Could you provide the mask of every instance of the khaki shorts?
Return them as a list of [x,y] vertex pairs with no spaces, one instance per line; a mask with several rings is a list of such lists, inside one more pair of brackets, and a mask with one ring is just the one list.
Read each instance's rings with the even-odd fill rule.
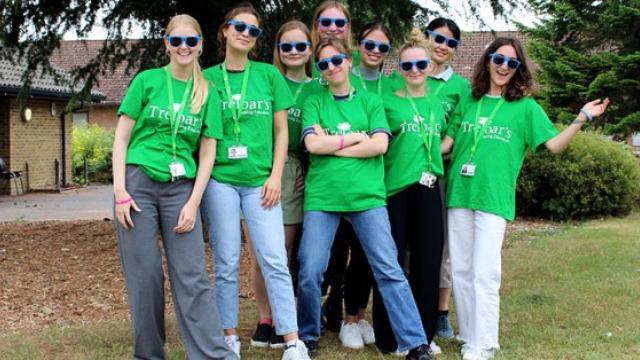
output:
[[283,214],[284,224],[289,225],[300,224],[303,220],[303,205],[304,191],[297,191],[295,187],[296,180],[298,177],[303,175],[303,168],[300,159],[295,155],[289,154],[284,168],[282,180],[281,199]]

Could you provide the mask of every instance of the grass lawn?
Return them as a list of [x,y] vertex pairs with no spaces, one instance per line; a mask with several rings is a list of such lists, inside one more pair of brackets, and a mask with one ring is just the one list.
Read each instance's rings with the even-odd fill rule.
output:
[[[551,230],[518,232],[509,234],[503,250],[503,277],[500,336],[502,349],[497,359],[640,359],[640,212],[626,218],[590,221],[576,226],[568,225]],[[131,357],[130,323],[122,319],[70,327],[50,327],[45,330],[5,333],[0,335],[0,359],[127,359]],[[255,312],[253,304],[245,299],[242,303],[242,319],[243,359],[280,359],[280,351],[254,350],[247,345],[254,326]],[[318,359],[396,359],[382,354],[370,348],[363,352],[350,351],[340,347],[336,335],[331,333],[322,338],[322,356]],[[181,346],[174,319],[168,319],[168,359],[185,359]],[[438,359],[459,359],[459,345],[453,341],[438,341],[445,352]]]

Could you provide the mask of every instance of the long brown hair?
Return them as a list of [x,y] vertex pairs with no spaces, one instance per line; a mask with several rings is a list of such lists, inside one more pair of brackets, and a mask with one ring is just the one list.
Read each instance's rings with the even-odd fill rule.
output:
[[313,16],[313,23],[311,29],[311,34],[312,44],[316,45],[320,43],[319,33],[317,29],[318,25],[317,21],[321,13],[330,8],[335,8],[339,10],[344,13],[346,18],[348,21],[348,29],[345,33],[345,37],[342,41],[344,42],[345,46],[349,52],[352,52],[353,48],[352,30],[351,23],[351,16],[349,11],[345,4],[340,1],[334,0],[328,0],[321,3],[316,9]]
[[[273,58],[273,63],[275,67],[279,69],[284,76],[286,72],[286,66],[282,62],[280,58],[280,54],[278,45],[283,34],[289,31],[294,30],[298,30],[304,33],[306,37],[307,41],[311,42],[311,36],[310,32],[308,28],[305,24],[301,22],[296,20],[292,20],[282,25],[276,35],[275,40]],[[311,59],[310,57],[305,66],[305,71],[308,76],[311,76]],[[313,49],[312,45],[310,49]]]
[[507,101],[514,101],[526,96],[533,95],[534,91],[534,83],[527,57],[521,42],[516,38],[499,37],[494,40],[486,49],[481,57],[476,64],[472,78],[472,95],[477,100],[489,92],[490,86],[490,60],[489,55],[496,52],[501,47],[507,45],[511,46],[515,49],[517,57],[521,64],[515,71],[515,73],[508,83],[504,96]]
[[[260,15],[256,9],[249,2],[244,2],[227,12],[223,20],[218,29],[217,35],[218,47],[218,53],[220,57],[224,59],[226,55],[226,39],[224,35],[224,29],[229,26],[228,22],[240,14],[250,14],[256,17],[259,27],[263,29],[263,24],[262,19]],[[250,51],[253,56],[257,51],[257,38],[256,40],[256,46]]]
[[[201,67],[199,63],[198,57],[194,58],[192,74],[193,78],[193,85],[191,99],[191,114],[199,114],[202,107],[208,95],[208,84],[204,77],[203,78]],[[190,27],[200,36],[202,36],[201,28],[197,20],[189,15],[183,14],[172,17],[167,26],[165,31],[165,35],[169,35],[176,27],[182,25]]]

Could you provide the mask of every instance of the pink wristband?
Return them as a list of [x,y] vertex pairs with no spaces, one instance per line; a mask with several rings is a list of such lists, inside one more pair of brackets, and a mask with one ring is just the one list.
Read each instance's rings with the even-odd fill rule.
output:
[[130,195],[129,197],[123,200],[118,201],[117,199],[115,202],[116,205],[121,205],[126,204],[132,201],[133,199]]
[[344,147],[344,135],[340,135],[339,138],[339,150],[342,150]]

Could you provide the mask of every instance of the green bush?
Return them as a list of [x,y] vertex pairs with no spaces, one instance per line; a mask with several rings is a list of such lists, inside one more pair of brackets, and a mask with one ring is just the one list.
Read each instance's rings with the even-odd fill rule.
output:
[[93,182],[111,182],[112,174],[111,158],[114,134],[114,130],[108,130],[96,125],[85,125],[83,126],[74,127],[72,134],[72,152],[74,180],[77,182],[84,182],[83,170],[85,158],[87,165],[88,181]]
[[627,145],[613,141],[598,132],[580,132],[566,150],[560,154],[554,155],[548,151],[527,155],[517,186],[517,206],[519,215],[542,217],[558,220],[581,219],[610,215],[625,215],[640,204],[640,164]]

